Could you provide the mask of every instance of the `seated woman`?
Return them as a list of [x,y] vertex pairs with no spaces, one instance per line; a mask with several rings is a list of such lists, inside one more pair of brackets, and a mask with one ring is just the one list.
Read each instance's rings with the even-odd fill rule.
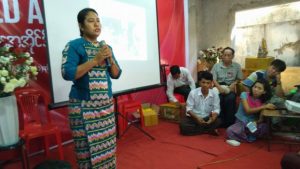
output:
[[[258,122],[259,117],[262,110],[267,109],[275,109],[275,106],[272,104],[265,104],[271,97],[271,89],[269,83],[264,79],[258,79],[251,88],[250,92],[242,92],[240,97],[241,99],[237,113],[235,114],[236,122],[232,125],[226,129],[228,140],[229,142],[233,140],[239,142],[252,142],[256,140],[256,137],[260,137],[267,133],[267,124],[262,122]],[[247,125],[249,122],[253,122],[249,124],[255,124],[254,128],[248,128]]]

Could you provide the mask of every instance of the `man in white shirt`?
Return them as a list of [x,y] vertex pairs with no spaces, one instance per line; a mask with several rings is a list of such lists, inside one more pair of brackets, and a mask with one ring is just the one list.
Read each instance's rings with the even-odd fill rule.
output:
[[221,121],[217,118],[220,113],[220,101],[218,93],[211,88],[213,81],[213,75],[208,72],[201,72],[201,74],[198,74],[198,82],[200,87],[195,89],[191,91],[186,102],[186,117],[181,120],[180,125],[180,133],[183,135],[195,135],[204,133],[208,133],[214,135],[218,135],[217,127],[221,124]]
[[174,97],[174,93],[177,93],[184,96],[185,100],[186,100],[191,90],[195,89],[195,83],[192,77],[190,72],[186,68],[182,67],[179,67],[178,65],[174,65],[170,67],[170,72],[167,78],[167,95],[170,102],[178,102],[178,100]]

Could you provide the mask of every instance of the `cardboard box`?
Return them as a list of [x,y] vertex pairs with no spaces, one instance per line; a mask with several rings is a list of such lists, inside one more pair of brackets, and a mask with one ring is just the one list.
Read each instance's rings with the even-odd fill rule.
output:
[[156,104],[145,103],[143,104],[142,105],[144,120],[144,125],[146,126],[150,126],[157,125],[159,121],[158,122],[158,118],[159,106],[155,105]]
[[150,126],[157,125],[158,123],[158,116],[156,112],[151,108],[145,108],[145,109],[143,108],[144,121],[144,125],[146,126]]
[[163,119],[170,120],[170,121],[179,123],[181,118],[182,118],[185,113],[185,104],[180,104],[180,105],[172,103],[168,103],[160,105],[159,117]]
[[159,106],[155,104],[149,103],[143,103],[142,105],[142,109],[145,109],[150,108],[156,112],[156,114],[159,114]]
[[267,68],[274,59],[274,57],[259,58],[255,57],[246,57],[245,60],[245,69],[250,69],[254,70],[267,69]]
[[293,86],[300,84],[300,76],[299,78],[300,71],[300,67],[289,67],[291,66],[287,67],[285,71],[281,73],[281,77],[282,87],[286,95],[287,94],[289,93],[291,89],[295,89],[295,87]]
[[244,79],[248,77],[252,72],[257,71],[253,69],[242,69]]

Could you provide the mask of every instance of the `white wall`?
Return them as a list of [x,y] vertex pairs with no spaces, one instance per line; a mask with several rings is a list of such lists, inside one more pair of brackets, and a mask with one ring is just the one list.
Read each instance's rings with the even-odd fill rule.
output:
[[[197,51],[213,46],[231,46],[231,32],[234,25],[235,19],[235,13],[238,11],[263,7],[288,3],[291,2],[297,2],[297,0],[238,0],[189,0],[189,39],[189,53],[190,65],[194,65],[197,59]],[[197,72],[193,72],[194,76]]]

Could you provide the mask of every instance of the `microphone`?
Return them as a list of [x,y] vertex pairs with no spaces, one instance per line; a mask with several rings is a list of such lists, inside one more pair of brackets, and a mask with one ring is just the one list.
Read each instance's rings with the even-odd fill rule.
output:
[[[105,40],[101,40],[99,43],[100,47],[101,48],[106,45],[106,44]],[[104,60],[107,66],[110,67],[111,65],[107,57],[105,60]]]

